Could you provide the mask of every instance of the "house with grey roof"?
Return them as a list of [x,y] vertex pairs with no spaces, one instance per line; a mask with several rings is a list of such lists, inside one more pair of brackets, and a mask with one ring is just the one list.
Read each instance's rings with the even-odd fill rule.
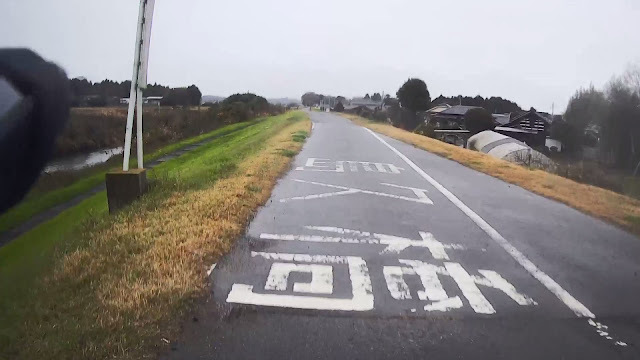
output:
[[448,129],[453,130],[460,129],[464,129],[464,117],[468,111],[474,108],[479,108],[476,106],[472,106],[458,105],[450,106],[446,104],[442,104],[428,110],[428,117],[427,121],[432,124],[437,129]]
[[[530,146],[544,146],[548,135],[549,135],[552,121],[549,114],[538,112],[533,108],[528,111],[524,111],[516,113],[511,113],[507,123],[501,124],[493,130],[504,135],[512,137],[527,143]],[[504,120],[502,117],[500,120]]]

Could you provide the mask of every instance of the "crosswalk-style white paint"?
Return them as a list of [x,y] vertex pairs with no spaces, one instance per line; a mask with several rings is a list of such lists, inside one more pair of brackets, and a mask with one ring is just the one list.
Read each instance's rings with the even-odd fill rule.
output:
[[381,185],[402,189],[409,190],[415,194],[415,198],[385,193],[381,192],[362,189],[342,186],[298,179],[293,179],[293,181],[331,188],[337,189],[341,190],[339,191],[318,194],[280,199],[280,202],[287,202],[297,200],[311,200],[359,193],[402,200],[425,204],[434,204],[427,195],[427,190],[417,188],[409,187],[386,183],[381,183]]
[[[385,249],[380,253],[397,253],[409,247],[416,247],[427,248],[430,252],[434,259],[439,259],[448,260],[449,258],[446,249],[464,250],[464,246],[457,244],[444,244],[436,240],[432,234],[427,232],[419,232],[422,239],[417,240],[385,234],[373,233],[336,227],[326,226],[305,226],[306,229],[340,234],[342,236],[327,236],[313,235],[291,234],[276,234],[264,233],[260,234],[260,239],[268,240],[299,241],[326,243],[368,244],[377,245],[386,245]],[[351,235],[351,237],[344,237],[344,235]]]
[[405,169],[396,166],[393,164],[377,162],[345,160],[339,160],[333,161],[329,159],[315,158],[308,158],[304,166],[295,167],[297,171],[306,171],[329,172],[344,173],[345,169],[351,172],[358,172],[360,168],[366,172],[371,172],[395,174],[400,174],[400,171]]
[[[318,296],[296,295],[277,293],[256,293],[252,284],[233,284],[226,301],[230,303],[304,309],[345,311],[366,311],[374,309],[374,300],[369,272],[366,262],[362,258],[353,256],[333,256],[279,253],[256,252],[252,251],[251,256],[256,256],[275,261],[270,272],[275,274],[272,282],[281,282],[270,286],[271,290],[282,292],[287,287],[282,285],[282,273],[288,269],[282,267],[283,262],[296,262],[327,264],[345,264],[348,268],[352,290],[352,297],[348,299]],[[316,285],[326,282],[320,286],[320,290],[312,285],[294,287],[293,291],[302,293],[325,294],[329,287],[327,278],[329,274],[324,267],[308,268],[300,268],[305,272],[311,271],[313,284],[313,271],[317,271]],[[273,266],[277,266],[280,270],[273,271]],[[294,271],[292,267],[289,271]]]

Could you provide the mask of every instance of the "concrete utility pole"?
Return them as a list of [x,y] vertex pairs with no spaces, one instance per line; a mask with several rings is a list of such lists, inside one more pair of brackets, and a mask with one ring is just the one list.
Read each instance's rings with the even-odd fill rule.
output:
[[130,96],[126,127],[125,142],[123,165],[123,171],[129,171],[129,166],[134,108],[137,115],[137,148],[138,168],[143,170],[143,153],[142,130],[142,90],[146,88],[147,84],[147,72],[151,31],[152,20],[155,0],[141,0],[140,3],[134,56],[133,73],[130,91]]
[[[147,70],[152,20],[155,0],[140,0],[133,68],[125,135],[125,141],[122,170],[106,173],[106,182],[109,211],[113,213],[141,196],[147,189],[146,173],[143,162],[143,150],[142,121],[143,117],[142,108],[143,103],[142,94],[147,85]],[[135,112],[137,116],[137,152],[138,168],[134,170],[129,169],[133,120]]]

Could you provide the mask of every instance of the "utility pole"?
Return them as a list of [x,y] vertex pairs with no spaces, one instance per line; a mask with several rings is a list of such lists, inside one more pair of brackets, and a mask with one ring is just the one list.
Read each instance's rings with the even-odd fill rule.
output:
[[[143,161],[143,138],[142,133],[143,125],[142,121],[143,117],[142,107],[143,103],[142,94],[147,85],[147,73],[151,27],[155,0],[140,0],[134,56],[133,69],[126,126],[122,171],[116,171],[108,172],[105,177],[106,183],[108,204],[110,213],[114,213],[138,198],[148,189],[147,182]],[[133,121],[134,113],[137,114],[137,169],[129,170]]]
[[132,130],[134,112],[137,113],[137,148],[138,168],[143,170],[143,153],[142,130],[142,91],[147,87],[147,72],[151,29],[155,0],[140,0],[139,12],[134,56],[133,73],[131,84],[125,136],[125,142],[123,164],[123,171],[129,171],[129,163],[131,146]]

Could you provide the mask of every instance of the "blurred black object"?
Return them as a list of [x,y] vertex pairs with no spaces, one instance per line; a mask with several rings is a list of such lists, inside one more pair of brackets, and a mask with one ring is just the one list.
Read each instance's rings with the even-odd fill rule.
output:
[[29,49],[0,49],[0,214],[20,201],[35,182],[52,155],[57,137],[64,127],[69,115],[70,97],[69,81],[64,71],[54,64],[46,61]]

